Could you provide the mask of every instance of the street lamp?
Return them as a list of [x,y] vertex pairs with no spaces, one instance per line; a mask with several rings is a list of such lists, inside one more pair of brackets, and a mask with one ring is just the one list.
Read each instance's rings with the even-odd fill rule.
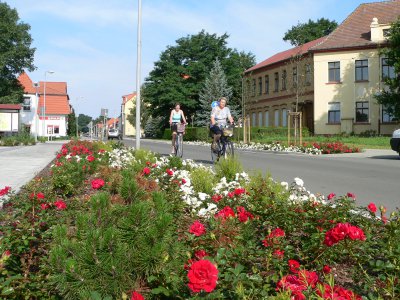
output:
[[43,125],[43,134],[46,135],[47,135],[46,131],[46,127],[45,123],[46,119],[46,77],[47,73],[49,74],[53,74],[56,72],[52,71],[46,71],[44,75],[45,76],[44,85],[44,103],[42,111]]
[[141,124],[140,123],[140,83],[141,77],[140,79],[141,69],[141,34],[142,12],[142,1],[138,0],[138,17],[137,40],[137,57],[136,80],[136,125],[135,123],[136,131],[136,149],[140,149]]
[[35,132],[34,136],[36,144],[38,140],[38,129],[39,125],[38,118],[39,117],[38,110],[39,110],[38,105],[39,94],[38,89],[40,87],[39,82],[36,82],[32,84],[35,89],[35,111],[34,116]]

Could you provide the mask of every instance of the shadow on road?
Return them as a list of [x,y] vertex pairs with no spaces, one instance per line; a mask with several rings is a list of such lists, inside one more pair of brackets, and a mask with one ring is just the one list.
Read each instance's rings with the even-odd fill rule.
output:
[[367,158],[374,159],[391,160],[400,160],[400,156],[398,155],[380,155],[376,156],[372,156]]

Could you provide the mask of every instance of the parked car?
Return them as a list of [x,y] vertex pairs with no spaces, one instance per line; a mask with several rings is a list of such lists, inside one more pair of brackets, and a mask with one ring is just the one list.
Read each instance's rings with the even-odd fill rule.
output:
[[111,128],[113,129],[109,129],[108,133],[108,137],[109,141],[111,139],[117,138],[116,139],[120,140],[122,139],[122,135],[120,131],[118,130],[120,129],[115,129]]
[[398,129],[393,132],[392,137],[390,141],[391,146],[392,150],[393,150],[399,153],[400,156],[400,129]]

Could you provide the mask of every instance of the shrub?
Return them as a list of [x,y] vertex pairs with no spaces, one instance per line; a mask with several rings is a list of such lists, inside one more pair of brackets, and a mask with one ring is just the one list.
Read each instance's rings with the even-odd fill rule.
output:
[[208,194],[212,194],[212,190],[216,182],[216,179],[214,174],[207,168],[196,168],[191,171],[190,176],[191,182],[193,186],[195,192],[200,192]]
[[220,179],[224,177],[229,181],[231,181],[235,180],[236,174],[239,173],[243,172],[243,167],[237,156],[231,157],[233,156],[229,156],[225,159],[220,159],[215,165],[216,176],[219,180]]

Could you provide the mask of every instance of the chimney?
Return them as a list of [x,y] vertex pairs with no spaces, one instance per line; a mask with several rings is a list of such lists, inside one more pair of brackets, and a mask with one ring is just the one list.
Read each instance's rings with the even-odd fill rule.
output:
[[378,18],[374,17],[372,21],[370,26],[371,32],[371,41],[374,42],[378,42],[383,40],[383,35],[382,30],[381,30],[378,22]]

